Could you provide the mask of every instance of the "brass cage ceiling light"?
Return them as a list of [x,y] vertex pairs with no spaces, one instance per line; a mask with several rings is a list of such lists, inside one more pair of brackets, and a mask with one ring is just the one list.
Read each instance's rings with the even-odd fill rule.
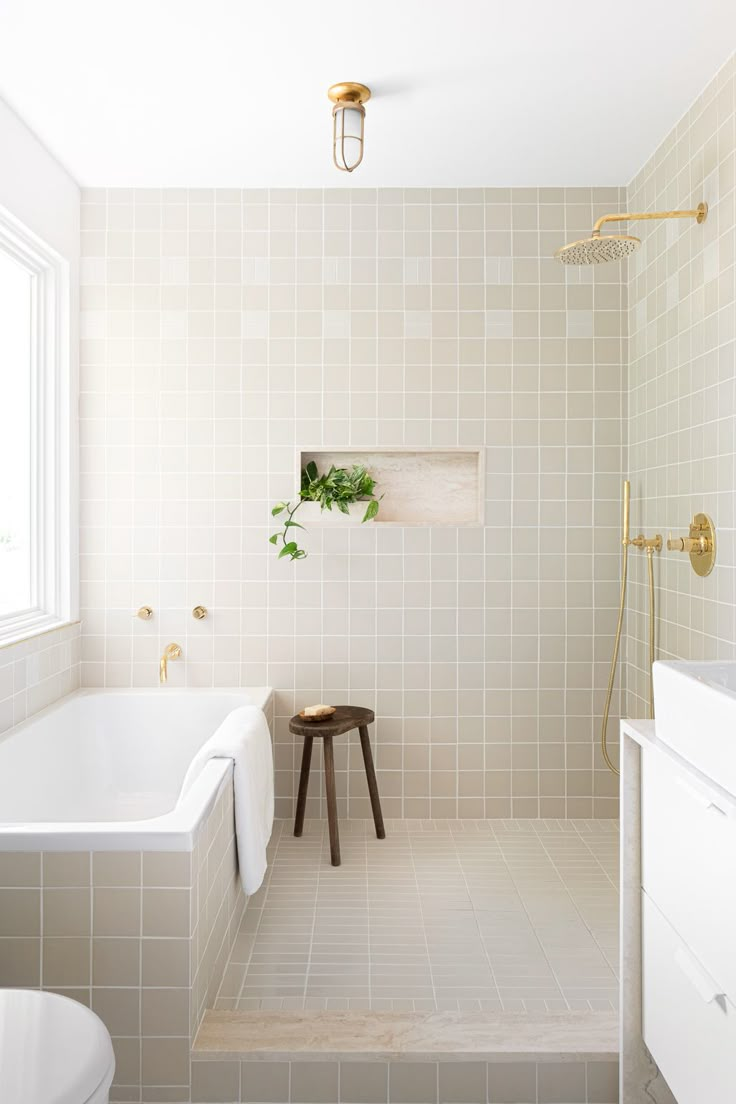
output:
[[328,96],[333,102],[333,162],[340,171],[352,172],[362,161],[364,146],[364,125],[365,109],[363,105],[370,98],[371,92],[365,85],[352,82],[343,82],[331,86],[328,91]]

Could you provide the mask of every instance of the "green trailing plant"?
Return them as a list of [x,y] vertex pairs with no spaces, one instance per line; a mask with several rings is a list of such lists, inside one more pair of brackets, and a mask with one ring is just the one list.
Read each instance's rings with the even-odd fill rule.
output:
[[368,500],[362,523],[372,520],[378,515],[380,498],[375,496],[375,481],[364,467],[356,464],[349,468],[336,468],[333,464],[327,473],[320,475],[316,463],[311,460],[302,471],[299,499],[294,503],[282,501],[272,508],[272,516],[286,515],[281,529],[269,538],[271,545],[280,546],[277,558],[304,559],[308,553],[298,546],[295,530],[305,530],[304,526],[294,520],[295,512],[307,501],[318,502],[322,511],[335,508],[348,515],[350,504]]

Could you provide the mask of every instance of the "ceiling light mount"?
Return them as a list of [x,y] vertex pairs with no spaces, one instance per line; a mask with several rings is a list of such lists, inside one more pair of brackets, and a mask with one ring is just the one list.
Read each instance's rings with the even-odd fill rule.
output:
[[363,84],[352,82],[341,82],[331,86],[328,90],[328,96],[335,104],[343,102],[354,104],[364,104],[371,98],[371,92],[369,88]]
[[371,93],[367,86],[354,82],[341,82],[328,88],[328,97],[333,103],[333,162],[340,171],[352,172],[362,162],[364,145],[364,125],[365,109],[363,105],[370,99]]

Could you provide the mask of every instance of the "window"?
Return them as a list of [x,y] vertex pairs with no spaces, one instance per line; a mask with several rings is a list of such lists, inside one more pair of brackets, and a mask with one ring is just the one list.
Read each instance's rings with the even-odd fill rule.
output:
[[0,644],[19,639],[70,621],[72,613],[71,555],[72,503],[70,491],[71,453],[71,420],[69,358],[69,287],[67,262],[0,208]]

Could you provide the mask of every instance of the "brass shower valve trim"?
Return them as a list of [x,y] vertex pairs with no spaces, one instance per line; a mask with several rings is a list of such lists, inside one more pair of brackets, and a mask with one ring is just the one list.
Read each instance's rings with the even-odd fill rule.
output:
[[646,538],[642,533],[630,541],[631,545],[637,548],[646,550],[648,552],[652,551],[661,552],[663,545],[663,539],[661,535],[657,534],[651,538]]
[[715,562],[716,544],[714,524],[707,514],[696,513],[690,525],[689,536],[673,538],[670,533],[667,543],[667,550],[684,552],[689,555],[693,569],[698,576],[704,577],[711,573]]

